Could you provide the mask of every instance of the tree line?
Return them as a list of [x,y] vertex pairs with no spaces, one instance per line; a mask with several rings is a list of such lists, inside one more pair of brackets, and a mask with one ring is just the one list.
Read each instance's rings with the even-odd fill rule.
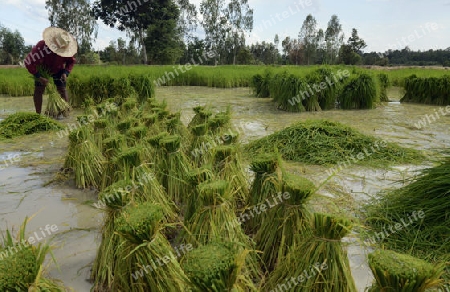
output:
[[[326,28],[319,28],[316,19],[311,14],[307,15],[300,28],[298,35],[280,40],[279,36],[275,34],[273,42],[259,42],[252,44],[246,44],[246,36],[253,31],[253,11],[246,0],[202,0],[198,8],[187,0],[95,0],[92,5],[89,0],[45,0],[50,25],[65,29],[74,35],[79,45],[78,63],[91,64],[107,63],[112,64],[183,64],[197,60],[208,51],[214,51],[215,57],[201,63],[206,65],[227,64],[245,65],[249,64],[302,65],[325,64],[378,65],[450,65],[450,50],[411,51],[408,47],[401,50],[391,50],[381,53],[363,51],[367,46],[366,42],[358,36],[358,30],[354,27],[349,38],[345,38],[338,15],[332,15]],[[17,30],[13,32],[0,24],[0,64],[18,64],[31,49],[31,46],[25,46],[23,38]],[[97,19],[111,27],[127,33],[128,42],[122,38],[112,41],[104,50],[96,51],[92,47],[97,37],[98,28]],[[204,29],[205,36],[202,40],[194,36],[194,32],[199,25]]]

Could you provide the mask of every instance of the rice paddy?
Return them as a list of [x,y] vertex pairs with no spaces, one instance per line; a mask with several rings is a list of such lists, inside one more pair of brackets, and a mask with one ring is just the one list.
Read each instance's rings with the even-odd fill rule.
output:
[[[382,167],[410,163],[422,163],[427,158],[423,153],[365,134],[343,124],[327,120],[297,122],[263,138],[244,145],[232,122],[236,113],[229,109],[190,105],[189,118],[171,110],[167,103],[156,100],[147,75],[140,81],[131,78],[113,87],[121,90],[97,101],[89,97],[79,101],[79,120],[86,120],[90,114],[99,118],[71,132],[67,138],[68,148],[65,156],[64,171],[79,189],[94,190],[103,214],[100,242],[90,275],[95,291],[270,291],[284,285],[287,291],[358,291],[351,272],[343,237],[350,237],[358,219],[349,213],[347,217],[317,212],[317,202],[321,200],[316,181],[306,178],[301,171],[291,172],[293,161],[316,166],[338,165],[349,160],[363,166]],[[444,238],[446,222],[434,229],[433,224],[446,216],[445,194],[438,207],[432,209],[440,217],[426,225],[430,234],[408,241],[424,244],[423,249],[412,254],[429,262],[417,260],[429,272],[430,263],[441,263],[438,256],[431,257],[426,244],[442,247],[436,250],[446,255]],[[320,96],[303,107],[308,111],[332,108],[334,92]],[[373,273],[376,280],[371,291],[384,291],[387,287],[379,284],[389,267],[374,263]],[[420,278],[423,282],[433,281],[428,287],[437,287],[443,284],[441,277],[445,272],[443,267]],[[331,72],[315,68],[301,78],[314,83]],[[425,180],[443,183],[444,170],[438,170]],[[192,155],[193,151],[208,142],[211,148],[202,155]],[[176,246],[189,245],[194,249],[177,257]],[[436,188],[434,197],[440,200],[445,184]],[[408,205],[431,209],[427,204],[413,204],[412,200]],[[298,277],[296,286],[286,281],[292,277]],[[379,256],[378,252],[369,257],[369,263]],[[376,86],[380,81],[369,75]],[[113,102],[117,108],[109,108],[107,104]],[[360,153],[364,153],[364,159],[357,158]],[[403,252],[411,253],[406,246]]]

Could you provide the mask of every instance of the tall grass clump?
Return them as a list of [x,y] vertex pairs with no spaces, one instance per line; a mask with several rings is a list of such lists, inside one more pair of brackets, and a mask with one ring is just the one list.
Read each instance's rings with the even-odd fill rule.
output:
[[248,274],[245,274],[245,259],[247,251],[240,249],[236,244],[224,242],[214,242],[197,248],[188,254],[183,258],[181,263],[184,270],[189,278],[195,292],[202,292],[206,291],[211,292],[234,291],[258,291]]
[[373,109],[378,98],[377,95],[377,88],[376,83],[374,79],[370,74],[363,73],[358,76],[352,78],[349,82],[345,84],[341,93],[338,99],[341,109]]
[[424,292],[432,288],[436,288],[443,282],[440,278],[443,272],[443,265],[436,266],[425,261],[418,259],[406,254],[402,254],[387,250],[378,250],[368,255],[369,260],[368,262],[375,279],[375,283],[369,288],[368,292],[382,292],[386,291],[397,292]]
[[389,100],[388,96],[387,95],[387,89],[390,85],[389,75],[388,77],[388,75],[384,73],[381,73],[377,75],[377,76],[380,86],[380,101],[383,102],[388,102]]
[[262,222],[255,236],[255,241],[257,244],[257,249],[262,251],[261,257],[266,268],[269,271],[273,270],[278,263],[287,255],[289,248],[301,242],[302,237],[309,231],[311,218],[310,213],[306,205],[308,201],[315,189],[314,184],[307,179],[286,173],[283,176],[283,183],[282,192],[274,194],[263,203],[269,208],[267,215],[262,217]]
[[302,243],[295,245],[272,273],[269,278],[264,288],[267,292],[272,289],[276,289],[279,285],[288,285],[292,278],[296,278],[298,283],[294,288],[294,291],[303,292],[356,292],[357,290],[351,272],[347,255],[342,246],[341,239],[350,232],[352,224],[347,219],[335,217],[328,214],[314,213],[313,233],[305,238]]
[[67,289],[58,281],[53,280],[45,276],[44,264],[46,256],[50,254],[55,262],[50,246],[46,243],[39,243],[36,245],[31,245],[27,242],[28,238],[25,234],[26,225],[28,221],[27,217],[20,228],[16,238],[13,238],[12,232],[8,230],[3,236],[3,240],[0,244],[0,291],[32,291],[43,292],[47,291],[58,292],[63,292]]
[[404,84],[405,94],[401,101],[402,102],[406,102],[426,104],[439,105],[441,106],[446,105],[450,105],[450,75],[446,75],[439,77],[425,77],[419,78],[414,74],[404,79]]
[[372,227],[374,232],[382,232],[386,226],[399,224],[406,227],[382,239],[383,245],[400,252],[410,253],[421,258],[432,261],[449,259],[450,249],[448,238],[450,231],[450,159],[446,158],[440,165],[426,169],[410,180],[408,185],[380,196],[370,204],[366,206],[367,212],[367,223]]
[[177,260],[172,247],[169,242],[162,233],[167,221],[162,209],[158,206],[147,202],[135,206],[130,205],[123,209],[121,216],[116,221],[116,231],[125,241],[117,250],[117,254],[114,272],[114,277],[112,285],[112,291],[186,291],[189,286],[188,279]]
[[[379,166],[379,164],[408,163],[422,161],[424,157],[420,152],[412,149],[403,148],[393,143],[389,143],[368,135],[363,134],[352,128],[339,123],[323,120],[311,120],[294,124],[282,130],[252,142],[245,146],[246,154],[253,156],[259,154],[271,152],[276,147],[284,159],[292,161],[323,165],[332,164],[338,164],[338,166],[330,170],[332,174],[341,167],[345,167],[353,163],[360,161]],[[360,153],[364,154],[362,160]],[[359,155],[358,159],[355,158]]]
[[268,70],[265,74],[261,75],[262,74],[257,74],[252,77],[252,79],[251,86],[256,97],[261,98],[266,98],[270,97],[270,90],[269,90],[272,77],[272,73]]
[[306,81],[286,72],[275,75],[271,80],[269,88],[270,95],[277,104],[278,109],[291,112],[302,112],[306,111],[302,101],[299,96],[299,89],[307,86]]

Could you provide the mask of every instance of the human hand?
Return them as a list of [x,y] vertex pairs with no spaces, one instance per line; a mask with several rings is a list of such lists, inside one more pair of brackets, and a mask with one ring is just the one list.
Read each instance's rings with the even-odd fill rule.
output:
[[48,83],[49,82],[48,79],[44,78],[45,77],[40,77],[39,80],[42,85],[46,86]]
[[61,80],[64,82],[66,82],[67,76],[65,73],[61,75]]

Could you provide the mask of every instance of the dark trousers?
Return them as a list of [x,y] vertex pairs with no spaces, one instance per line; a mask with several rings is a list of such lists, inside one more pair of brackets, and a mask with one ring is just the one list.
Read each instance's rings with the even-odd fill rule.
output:
[[[36,113],[40,114],[42,109],[43,97],[43,96],[46,86],[42,84],[39,80],[35,80],[35,88],[33,97]],[[68,96],[66,88],[66,82],[62,81],[61,78],[61,74],[56,74],[52,76],[54,84],[56,85],[57,90],[61,97],[63,99],[67,102],[69,102]]]

